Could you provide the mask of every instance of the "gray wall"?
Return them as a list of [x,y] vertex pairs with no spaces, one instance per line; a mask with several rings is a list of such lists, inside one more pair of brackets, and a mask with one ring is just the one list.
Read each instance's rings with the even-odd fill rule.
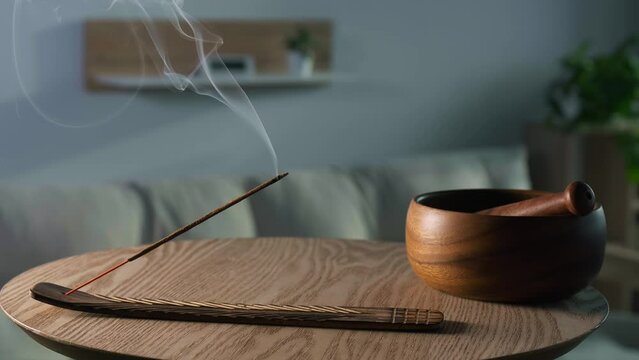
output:
[[[457,1],[283,0],[256,1],[238,0],[186,0],[186,11],[205,18],[324,18],[334,21],[334,70],[351,78],[324,88],[299,90],[252,91],[248,93],[271,135],[282,168],[290,169],[330,164],[360,164],[427,151],[464,147],[521,143],[524,123],[541,120],[544,114],[543,92],[550,79],[558,73],[557,59],[586,38],[604,49],[637,29],[639,4],[633,1],[568,1],[546,0]],[[0,43],[4,47],[0,59],[0,181],[27,183],[74,183],[97,182],[134,178],[194,176],[212,173],[240,173],[273,172],[267,150],[254,130],[214,100],[189,94],[165,93],[140,94],[126,111],[109,123],[83,129],[67,129],[44,121],[28,104],[18,85],[10,49],[12,3],[4,0],[0,5]],[[40,104],[72,117],[100,116],[123,103],[127,96],[115,94],[84,94],[81,81],[81,22],[88,14],[80,8],[59,24],[53,16],[38,15],[19,35],[26,53],[38,55],[19,59],[32,95]],[[53,72],[43,74],[41,68],[56,68]]]

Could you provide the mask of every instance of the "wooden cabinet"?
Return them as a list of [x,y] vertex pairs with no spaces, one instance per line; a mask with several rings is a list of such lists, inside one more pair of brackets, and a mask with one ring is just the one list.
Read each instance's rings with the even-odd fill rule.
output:
[[527,127],[526,139],[529,155],[530,172],[533,188],[552,191],[561,191],[570,181],[578,179],[584,180],[592,186],[604,207],[608,232],[608,243],[603,267],[595,285],[606,295],[613,309],[639,311],[639,185],[628,183],[625,174],[625,163],[614,134],[600,132],[584,133],[565,132],[548,128],[540,124]]

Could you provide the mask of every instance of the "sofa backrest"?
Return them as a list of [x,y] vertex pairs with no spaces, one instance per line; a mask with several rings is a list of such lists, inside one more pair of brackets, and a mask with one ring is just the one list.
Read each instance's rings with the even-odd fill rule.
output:
[[[199,239],[221,237],[285,236],[323,237],[402,241],[404,234],[404,220],[408,204],[413,197],[423,192],[461,188],[530,188],[525,151],[518,147],[494,149],[477,149],[404,158],[380,165],[355,168],[333,167],[321,169],[294,171],[286,179],[185,234],[182,238]],[[249,189],[267,177],[224,177],[145,183],[137,182],[88,188],[28,188],[13,186],[0,186],[0,243],[3,250],[0,254],[0,284],[20,272],[38,264],[69,255],[105,248],[139,245],[153,241]]]

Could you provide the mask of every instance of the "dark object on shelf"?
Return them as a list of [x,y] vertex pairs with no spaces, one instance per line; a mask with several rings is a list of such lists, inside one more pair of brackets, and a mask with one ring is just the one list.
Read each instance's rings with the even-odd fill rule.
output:
[[[255,76],[255,61],[252,55],[246,55],[224,54],[225,55],[213,56],[208,57],[206,62],[208,67],[213,74],[223,73],[227,70],[235,76]],[[200,66],[196,72],[196,76],[207,76]]]

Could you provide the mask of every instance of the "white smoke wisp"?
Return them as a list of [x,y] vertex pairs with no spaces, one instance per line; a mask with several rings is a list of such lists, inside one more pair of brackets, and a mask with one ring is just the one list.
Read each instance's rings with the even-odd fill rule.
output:
[[[217,100],[225,105],[255,129],[266,146],[277,174],[278,164],[276,153],[261,119],[247,95],[235,79],[230,71],[223,63],[217,51],[223,43],[222,38],[206,29],[201,23],[184,11],[184,0],[15,0],[13,21],[15,65],[19,83],[27,99],[41,116],[54,124],[70,127],[80,127],[91,126],[111,120],[127,108],[137,93],[137,91],[123,101],[122,106],[111,111],[100,119],[92,121],[88,124],[70,124],[59,117],[53,116],[30,95],[28,86],[23,79],[20,64],[17,35],[21,33],[21,15],[28,11],[40,11],[44,7],[58,23],[63,21],[67,9],[71,17],[86,18],[88,11],[94,12],[93,16],[124,18],[136,20],[142,20],[160,60],[161,72],[178,91],[188,90]],[[181,74],[174,69],[155,23],[156,19],[169,20],[175,29],[186,39],[192,42],[198,58],[198,66],[189,74]],[[143,50],[140,44],[139,51],[141,72],[144,73]],[[207,64],[212,58],[222,65],[213,69]],[[25,4],[29,6],[28,10],[24,10]],[[203,77],[208,81],[202,82]]]
[[[99,101],[85,93],[82,84],[81,59],[63,59],[54,52],[73,52],[73,42],[80,39],[69,36],[62,38],[50,38],[47,26],[65,27],[69,25],[65,20],[76,20],[78,13],[100,13],[105,10],[104,3],[100,7],[99,0],[90,3],[85,0],[15,0],[12,17],[12,44],[14,68],[19,86],[26,100],[41,118],[57,126],[68,128],[83,128],[101,125],[116,118],[129,107],[137,95],[140,88],[128,95],[108,96],[109,106],[100,106]],[[138,56],[140,60],[140,73],[145,73],[142,48],[140,45]],[[58,86],[70,83],[78,86],[65,86],[63,95]],[[91,108],[90,112],[77,111],[80,107]],[[33,41],[39,36],[47,40],[40,42]],[[48,64],[42,66],[37,61]],[[42,93],[42,87],[47,89]],[[85,106],[76,106],[81,103]],[[114,106],[114,102],[119,104]]]

